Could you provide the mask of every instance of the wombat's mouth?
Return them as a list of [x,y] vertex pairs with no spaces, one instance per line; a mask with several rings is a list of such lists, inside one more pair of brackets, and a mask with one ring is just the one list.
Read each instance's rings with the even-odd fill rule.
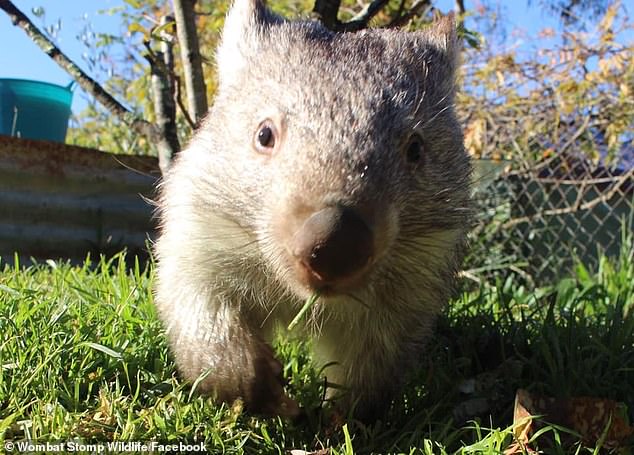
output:
[[347,294],[365,285],[365,278],[372,266],[373,261],[371,255],[365,264],[350,274],[339,275],[335,276],[323,276],[314,271],[308,264],[295,262],[295,275],[301,286],[307,289],[310,294],[316,292],[325,297]]

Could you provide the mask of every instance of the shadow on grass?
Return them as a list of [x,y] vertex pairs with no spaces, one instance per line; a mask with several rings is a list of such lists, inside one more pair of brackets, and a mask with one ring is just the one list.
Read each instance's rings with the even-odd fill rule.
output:
[[634,277],[631,261],[617,268],[603,260],[601,270],[593,276],[580,266],[578,278],[562,280],[555,287],[532,290],[525,289],[512,277],[463,296],[451,305],[439,322],[420,371],[409,381],[401,400],[396,401],[387,418],[387,426],[380,425],[380,430],[365,432],[366,439],[357,439],[355,446],[362,454],[371,449],[381,451],[406,451],[411,447],[419,447],[424,438],[442,442],[448,450],[454,450],[481,439],[480,427],[505,428],[512,424],[515,393],[519,387],[543,395],[565,398],[584,396],[611,399],[625,403],[630,410],[634,409],[634,288]]

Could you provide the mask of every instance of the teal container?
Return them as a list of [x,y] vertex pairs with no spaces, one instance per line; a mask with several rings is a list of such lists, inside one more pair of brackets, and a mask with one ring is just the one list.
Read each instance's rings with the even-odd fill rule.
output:
[[66,87],[44,82],[18,79],[0,79],[0,134],[24,138],[45,140],[64,143],[71,111],[73,82]]

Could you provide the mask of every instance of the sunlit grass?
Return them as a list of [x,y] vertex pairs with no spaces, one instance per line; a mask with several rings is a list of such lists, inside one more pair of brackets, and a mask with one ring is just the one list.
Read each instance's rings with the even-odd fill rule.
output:
[[[0,273],[0,436],[5,441],[63,441],[78,438],[83,441],[168,441],[203,442],[211,453],[285,453],[290,449],[314,450],[331,447],[333,454],[369,453],[474,454],[499,454],[514,442],[512,428],[513,399],[517,387],[552,396],[594,396],[634,404],[634,271],[632,245],[627,243],[619,260],[603,260],[598,271],[589,271],[579,264],[576,275],[547,288],[528,289],[511,277],[459,296],[442,317],[420,368],[382,422],[368,428],[355,421],[341,419],[320,408],[323,380],[311,365],[306,344],[280,339],[276,347],[290,379],[289,392],[307,408],[307,418],[295,423],[254,417],[243,413],[240,406],[215,405],[210,399],[190,393],[190,387],[179,380],[152,303],[153,273],[151,267],[127,266],[120,256],[76,266],[51,261],[37,265],[4,264]],[[565,430],[549,426],[531,447],[544,447],[547,453],[592,453],[600,443],[585,447],[578,440],[561,437]]]

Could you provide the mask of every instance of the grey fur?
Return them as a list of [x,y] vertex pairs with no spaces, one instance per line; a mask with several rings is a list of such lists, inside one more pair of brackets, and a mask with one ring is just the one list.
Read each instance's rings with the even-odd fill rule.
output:
[[[312,335],[318,360],[337,364],[325,370],[329,381],[348,387],[350,393],[340,401],[343,407],[358,401],[357,415],[373,417],[384,410],[406,373],[419,362],[436,317],[453,292],[456,272],[461,260],[470,217],[470,161],[463,147],[461,130],[453,110],[458,47],[452,20],[446,19],[424,31],[371,30],[341,34],[332,33],[316,22],[284,20],[270,12],[260,0],[237,0],[229,13],[218,54],[219,89],[213,108],[187,148],[179,156],[161,186],[159,206],[162,232],[156,246],[159,273],[155,300],[181,374],[192,381],[207,372],[198,389],[228,401],[241,397],[253,411],[295,416],[299,408],[284,393],[280,366],[266,342],[277,324],[284,328],[314,291],[298,276],[287,251],[289,239],[309,214],[331,204],[365,208],[374,221],[377,249],[372,265],[349,290],[320,298],[300,332]],[[277,127],[275,150],[269,155],[256,152],[253,143],[260,123],[267,118]],[[405,151],[416,133],[425,144],[422,164],[407,163]]]

